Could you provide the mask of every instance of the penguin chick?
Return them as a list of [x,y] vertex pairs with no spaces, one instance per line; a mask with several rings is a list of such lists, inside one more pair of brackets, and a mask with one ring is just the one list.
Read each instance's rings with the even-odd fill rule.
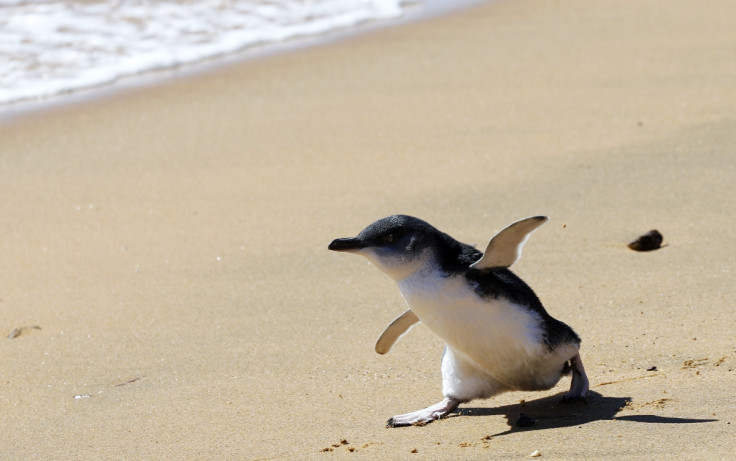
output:
[[419,320],[446,342],[441,367],[444,400],[422,410],[395,416],[387,421],[389,427],[424,424],[448,415],[462,403],[477,399],[488,398],[506,391],[530,391],[551,389],[566,372],[573,371],[570,391],[564,395],[564,400],[584,398],[590,386],[579,354],[580,338],[570,327],[549,315],[532,289],[508,269],[520,257],[522,248],[531,233],[549,219],[543,216],[526,218],[512,224],[494,236],[484,254],[469,245],[459,242],[420,219],[404,215],[393,215],[374,222],[354,237],[337,239],[330,243],[328,250],[360,254],[394,279],[410,309],[391,323],[377,341],[376,352],[383,354]]

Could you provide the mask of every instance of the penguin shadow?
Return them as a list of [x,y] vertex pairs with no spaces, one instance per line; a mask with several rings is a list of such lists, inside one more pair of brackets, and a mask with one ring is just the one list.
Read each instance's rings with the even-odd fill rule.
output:
[[579,400],[563,402],[561,394],[515,404],[492,408],[461,408],[454,413],[459,416],[492,416],[503,415],[506,419],[510,429],[491,436],[494,437],[518,432],[577,426],[600,420],[616,420],[643,423],[676,424],[713,422],[718,420],[711,419],[676,418],[653,415],[634,415],[616,416],[632,399],[628,397],[608,397],[595,392],[589,392],[585,400]]

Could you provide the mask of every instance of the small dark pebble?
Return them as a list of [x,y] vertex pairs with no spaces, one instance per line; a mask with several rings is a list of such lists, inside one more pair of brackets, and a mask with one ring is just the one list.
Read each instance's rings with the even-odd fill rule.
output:
[[517,427],[528,427],[533,426],[536,422],[537,421],[533,419],[522,413],[521,413],[519,418],[516,422]]
[[656,366],[652,366],[646,369],[648,370],[645,371],[657,371],[657,367]]
[[647,233],[641,236],[636,240],[631,243],[627,246],[633,250],[642,252],[655,250],[660,248],[663,240],[663,235],[656,230],[652,230]]

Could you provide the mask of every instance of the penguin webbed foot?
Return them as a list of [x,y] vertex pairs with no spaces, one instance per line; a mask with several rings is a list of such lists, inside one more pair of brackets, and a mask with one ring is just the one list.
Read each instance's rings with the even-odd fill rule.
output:
[[438,403],[424,409],[409,413],[395,416],[391,418],[387,421],[386,427],[419,426],[425,425],[435,420],[443,418],[455,411],[461,402],[458,400],[449,397]]
[[580,401],[587,403],[585,398],[589,389],[589,381],[586,374],[579,354],[577,354],[570,359],[570,368],[572,372],[572,376],[570,390],[563,397],[562,402],[564,403]]
[[567,394],[564,394],[560,402],[562,404],[570,404],[581,403],[587,405],[588,403],[586,397],[580,396],[569,396],[569,393],[565,393]]

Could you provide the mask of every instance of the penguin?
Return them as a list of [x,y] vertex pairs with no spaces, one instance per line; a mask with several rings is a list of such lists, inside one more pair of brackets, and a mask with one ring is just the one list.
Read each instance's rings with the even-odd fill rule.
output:
[[549,315],[532,289],[509,269],[520,257],[523,246],[533,231],[548,221],[546,216],[529,217],[513,223],[496,234],[482,253],[473,246],[460,242],[420,219],[405,215],[392,215],[372,223],[355,237],[334,239],[328,246],[328,250],[358,254],[366,258],[395,281],[409,309],[393,321],[380,336],[375,347],[377,353],[384,354],[418,322],[422,322],[446,343],[441,364],[443,400],[424,409],[391,417],[386,427],[422,425],[444,417],[456,410],[460,404],[476,399],[484,399],[509,391],[537,391],[553,388],[563,376],[572,372],[571,387],[562,400],[584,399],[589,389],[589,383],[579,352],[581,340],[571,327]]

